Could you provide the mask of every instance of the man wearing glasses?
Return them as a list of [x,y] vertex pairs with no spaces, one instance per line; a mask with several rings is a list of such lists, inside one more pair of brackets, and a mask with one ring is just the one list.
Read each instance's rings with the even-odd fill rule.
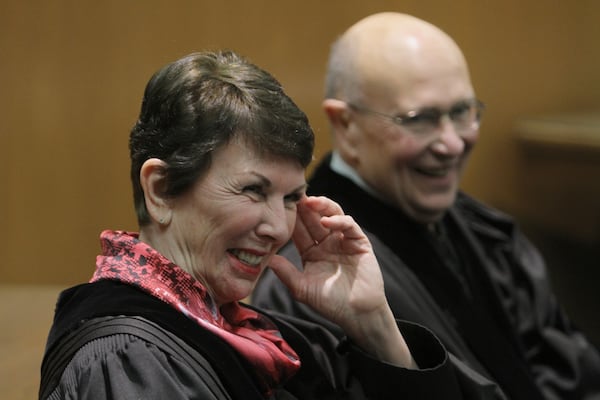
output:
[[[309,181],[309,195],[326,195],[336,201],[369,232],[384,275],[387,297],[397,318],[415,321],[432,330],[446,347],[456,368],[459,383],[476,399],[493,393],[496,398],[522,399],[600,399],[600,356],[581,333],[575,329],[560,308],[549,286],[544,263],[538,252],[517,228],[511,218],[478,202],[459,190],[460,178],[477,139],[484,105],[476,96],[462,52],[451,38],[431,24],[404,14],[380,13],[363,19],[346,31],[332,47],[326,79],[326,98],[322,104],[331,125],[334,151],[322,161]],[[306,307],[295,302],[273,274],[267,271],[253,297],[255,304],[276,309],[305,318],[319,321],[337,335],[342,333]],[[297,256],[295,248],[287,246],[282,253],[293,259]]]

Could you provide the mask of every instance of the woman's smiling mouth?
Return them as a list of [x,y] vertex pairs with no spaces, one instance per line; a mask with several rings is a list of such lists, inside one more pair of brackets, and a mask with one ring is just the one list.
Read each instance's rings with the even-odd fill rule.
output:
[[259,266],[264,257],[262,255],[258,255],[250,253],[250,252],[239,249],[229,249],[228,252],[232,254],[242,262],[250,266],[255,266],[253,267]]

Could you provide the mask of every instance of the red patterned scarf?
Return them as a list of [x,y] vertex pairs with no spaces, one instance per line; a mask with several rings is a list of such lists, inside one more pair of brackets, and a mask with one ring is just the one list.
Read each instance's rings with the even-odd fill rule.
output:
[[102,254],[97,257],[96,270],[90,282],[105,279],[117,280],[138,287],[169,304],[205,328],[222,338],[246,359],[251,365],[255,366],[262,391],[268,396],[274,387],[293,375],[301,367],[297,355],[281,336],[275,325],[265,316],[241,306],[236,302],[227,304],[218,309],[204,286],[185,271],[167,259],[144,242],[139,241],[137,233],[106,230],[101,235]]

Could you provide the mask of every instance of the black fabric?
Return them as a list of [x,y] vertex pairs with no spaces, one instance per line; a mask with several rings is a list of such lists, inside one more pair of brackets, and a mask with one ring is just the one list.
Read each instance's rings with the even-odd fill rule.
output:
[[194,371],[206,384],[206,389],[210,392],[209,397],[232,400],[221,383],[211,365],[195,350],[155,324],[142,318],[136,317],[107,317],[105,318],[97,318],[84,322],[75,330],[56,342],[52,351],[47,353],[44,358],[41,371],[41,381],[39,393],[39,399],[46,399],[57,386],[63,372],[69,362],[78,350],[86,344],[96,339],[117,334],[126,334],[135,336],[159,347],[162,351],[185,361],[188,367]]
[[[580,399],[583,394],[600,396],[600,359],[597,352],[570,323],[558,305],[550,289],[543,261],[533,246],[520,234],[512,219],[477,202],[461,192],[455,203],[433,232],[409,218],[398,209],[376,199],[350,181],[329,169],[330,157],[326,157],[316,169],[309,181],[308,195],[326,195],[334,200],[368,232],[384,275],[386,294],[396,317],[416,322],[432,329],[451,353],[455,354],[459,369],[476,373],[498,383],[511,399]],[[268,270],[254,292],[253,301],[261,307],[276,309],[317,321],[335,332],[337,328],[320,319],[310,310],[292,301],[286,290]],[[291,244],[282,251],[286,257],[297,257]]]
[[[524,357],[511,329],[507,329],[507,318],[498,302],[494,288],[480,266],[485,263],[480,254],[474,254],[469,247],[460,247],[464,262],[461,267],[467,269],[468,287],[464,286],[448,263],[445,253],[426,227],[409,218],[398,209],[379,201],[363,191],[358,191],[352,182],[336,174],[329,169],[329,159],[325,159],[309,183],[309,193],[329,196],[341,204],[347,214],[352,215],[362,227],[372,232],[377,232],[378,237],[396,253],[419,278],[433,295],[437,303],[447,307],[447,313],[452,316],[455,325],[477,358],[512,399],[544,399],[525,366]],[[447,214],[441,222],[443,229],[450,231],[454,241],[466,243],[464,226],[458,226],[454,211]],[[399,230],[391,225],[404,227]]]
[[[416,393],[423,399],[435,399],[445,396],[454,399],[463,399],[461,391],[452,370],[447,363],[445,351],[435,336],[423,328],[401,322],[401,330],[409,332],[404,338],[416,348],[415,358],[426,369],[422,371],[412,371],[381,363],[369,357],[351,344],[340,344],[340,340],[319,325],[278,313],[269,315],[278,326],[284,339],[296,350],[302,361],[300,371],[273,394],[273,400],[322,399],[344,399],[348,400],[393,398],[399,395],[409,398]],[[59,297],[53,326],[50,332],[42,372],[45,377],[49,369],[48,361],[59,348],[61,341],[89,322],[103,317],[138,316],[153,322],[187,343],[208,361],[233,399],[263,399],[253,382],[252,368],[226,343],[165,303],[131,286],[116,281],[104,280],[89,284],[80,285],[65,291]],[[485,396],[477,396],[476,399],[492,399]]]
[[[506,399],[504,395],[472,354],[463,340],[455,331],[435,302],[413,273],[405,267],[389,249],[374,236],[367,233],[377,255],[385,281],[396,281],[401,283],[401,288],[396,287],[396,301],[404,306],[402,312],[397,313],[397,317],[424,325],[436,332],[442,332],[442,335],[436,334],[450,351],[456,354],[460,354],[469,365],[476,366],[475,369],[465,367],[462,362],[452,357],[446,364],[459,384],[459,388],[455,391],[461,393],[458,397],[451,395],[444,387],[439,386],[439,397],[410,397],[410,393],[406,394],[407,398],[487,399]],[[321,317],[306,305],[292,300],[285,285],[268,269],[253,293],[253,301],[259,306],[278,310],[305,320],[314,322],[338,337],[343,337],[343,332],[340,327]],[[427,359],[420,358],[420,353],[435,348],[431,343],[418,345],[418,341],[407,341],[418,365],[426,370],[429,366]],[[301,265],[299,255],[295,247],[290,244],[285,247],[281,253],[298,267]],[[366,360],[357,363],[364,372],[372,368],[372,362]],[[398,381],[398,377],[386,377],[384,371],[375,375],[380,379]],[[436,385],[437,379],[431,379],[429,386]],[[401,329],[403,336],[407,338],[407,329]],[[430,355],[431,360],[436,358]]]
[[176,332],[178,336],[193,347],[211,364],[234,399],[265,399],[258,391],[252,374],[253,368],[244,360],[226,343],[217,336],[202,328],[179,312],[174,312],[172,306],[144,293],[137,288],[114,281],[103,280],[90,284],[84,284],[76,286],[63,292],[58,302],[53,326],[50,331],[44,358],[54,350],[63,336],[79,328],[80,324],[88,320],[100,317],[121,315],[138,316],[155,322],[167,331]]
[[[404,370],[398,374],[398,367],[380,362],[369,356],[346,339],[340,343],[331,333],[320,326],[301,319],[279,313],[272,313],[283,336],[294,349],[301,355],[302,366],[298,374],[285,384],[285,389],[294,394],[299,399],[386,399],[391,398],[414,399],[467,399],[462,393],[455,376],[449,367],[439,367],[440,360],[446,361],[447,355],[436,337],[422,327],[398,320],[399,327],[413,351],[419,370]],[[332,363],[331,356],[333,352],[340,354],[339,362]],[[361,377],[360,381],[346,379],[353,375]],[[488,396],[477,397],[477,399],[493,399]]]

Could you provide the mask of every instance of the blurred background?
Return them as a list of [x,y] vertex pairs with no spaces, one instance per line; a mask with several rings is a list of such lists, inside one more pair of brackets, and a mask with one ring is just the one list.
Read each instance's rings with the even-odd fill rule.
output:
[[486,103],[482,134],[463,181],[463,189],[491,205],[517,216],[522,227],[546,255],[556,293],[573,319],[595,343],[600,343],[599,296],[596,288],[600,274],[600,26],[600,2],[593,0],[564,1],[536,0],[458,0],[451,2],[420,0],[397,0],[209,1],[106,0],[101,2],[67,1],[0,0],[0,188],[0,323],[9,328],[0,330],[0,398],[34,398],[37,389],[39,364],[57,293],[61,288],[89,280],[99,248],[98,235],[102,229],[136,230],[129,179],[128,134],[137,117],[144,87],[151,74],[163,65],[193,51],[227,48],[237,51],[273,74],[310,118],[317,137],[316,159],[330,148],[328,127],[320,107],[326,59],[331,42],[350,25],[372,12],[405,11],[438,25],[456,40],[468,59],[478,97]]

